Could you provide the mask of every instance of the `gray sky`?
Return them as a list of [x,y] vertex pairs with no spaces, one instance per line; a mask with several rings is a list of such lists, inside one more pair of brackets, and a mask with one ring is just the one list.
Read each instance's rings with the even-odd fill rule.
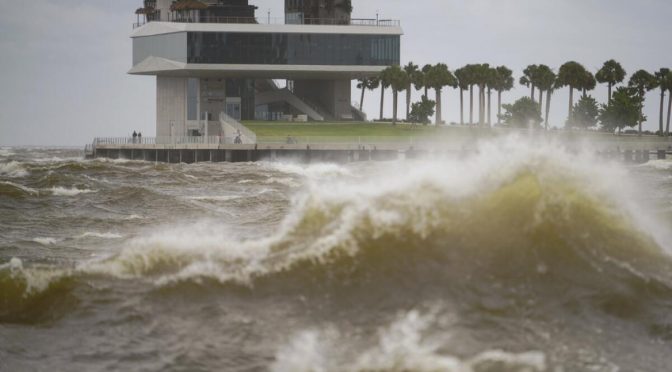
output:
[[[141,5],[141,0],[40,0],[22,1],[0,0],[0,145],[83,145],[97,136],[124,136],[138,129],[146,136],[153,136],[155,131],[155,81],[153,77],[132,76],[125,74],[131,68],[131,25],[135,20],[134,10]],[[662,67],[672,67],[672,52],[669,41],[669,17],[672,13],[672,0],[420,0],[413,2],[398,0],[353,0],[355,18],[374,18],[378,9],[382,18],[400,19],[405,33],[402,39],[402,63],[412,61],[418,64],[445,62],[452,70],[468,63],[485,63],[510,66],[518,79],[523,68],[530,64],[546,64],[555,69],[568,60],[576,60],[594,72],[608,59],[613,58],[621,62],[629,74],[643,67],[652,72]],[[551,124],[562,125],[567,114],[568,89],[554,93],[551,114]],[[444,118],[448,121],[459,121],[459,94],[451,89],[443,94]],[[648,95],[646,110],[649,119],[644,128],[657,129],[659,93],[655,91]],[[258,16],[265,16],[270,8],[272,17],[282,17],[283,0],[251,0],[259,7]],[[379,91],[367,92],[365,106],[370,118],[378,116]],[[504,101],[509,102],[529,93],[528,88],[519,87],[504,96]],[[592,93],[600,102],[606,99],[606,87],[599,87]],[[386,98],[386,115],[391,116],[391,93]],[[352,101],[358,101],[360,92],[353,90]],[[405,112],[401,99],[400,112]]]

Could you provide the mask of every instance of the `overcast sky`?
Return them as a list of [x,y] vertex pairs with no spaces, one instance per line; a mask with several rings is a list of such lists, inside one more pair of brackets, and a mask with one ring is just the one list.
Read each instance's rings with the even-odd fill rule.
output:
[[[40,0],[22,1],[0,0],[0,137],[0,145],[83,145],[97,136],[125,136],[137,129],[147,136],[153,136],[155,131],[155,78],[126,75],[131,66],[131,25],[135,20],[134,10],[141,6],[142,0]],[[652,72],[662,67],[672,67],[672,48],[669,40],[672,0],[425,0],[353,0],[354,18],[374,18],[378,10],[381,18],[401,19],[404,32],[402,39],[402,63],[412,61],[418,64],[445,62],[452,70],[471,62],[510,66],[518,79],[523,68],[530,64],[546,64],[555,69],[568,60],[576,60],[594,72],[608,59],[613,58],[621,62],[629,74],[642,68]],[[555,92],[551,113],[551,124],[562,125],[567,114],[568,88]],[[448,121],[459,121],[459,94],[451,89],[443,94],[444,118]],[[282,17],[284,0],[250,0],[259,7],[258,16]],[[648,117],[647,129],[657,129],[659,94],[656,90],[648,95],[646,110]],[[365,109],[370,117],[378,117],[379,91],[366,93]],[[519,87],[504,96],[506,103],[530,92],[526,87]],[[592,93],[600,102],[606,99],[606,88],[600,86]],[[386,98],[386,115],[391,117],[391,95]],[[360,92],[353,90],[352,101],[358,101]],[[400,112],[405,112],[402,101]]]

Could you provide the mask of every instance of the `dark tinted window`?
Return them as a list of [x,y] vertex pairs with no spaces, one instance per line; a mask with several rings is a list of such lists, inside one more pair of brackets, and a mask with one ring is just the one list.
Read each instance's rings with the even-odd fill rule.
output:
[[210,64],[269,64],[292,65],[365,65],[382,66],[399,64],[400,48],[400,37],[393,35],[355,35],[333,34],[294,34],[272,33],[233,33],[189,32],[188,37],[188,62]]

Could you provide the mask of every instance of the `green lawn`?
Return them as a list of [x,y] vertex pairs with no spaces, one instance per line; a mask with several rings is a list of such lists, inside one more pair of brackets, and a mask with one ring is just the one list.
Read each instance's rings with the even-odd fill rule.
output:
[[385,123],[376,124],[368,123],[339,123],[317,122],[303,123],[269,122],[246,121],[242,123],[260,137],[284,137],[288,136],[297,137],[306,137],[317,136],[332,137],[330,136],[349,137],[411,137],[429,135],[436,132],[437,128],[430,126],[414,126],[403,124],[398,124],[395,126]]

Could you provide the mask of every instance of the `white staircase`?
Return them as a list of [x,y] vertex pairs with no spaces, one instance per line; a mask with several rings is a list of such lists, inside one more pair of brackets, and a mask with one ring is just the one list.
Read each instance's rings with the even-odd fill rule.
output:
[[257,144],[257,139],[256,134],[243,125],[239,122],[228,115],[222,111],[219,117],[221,125],[228,143],[229,138],[231,138],[233,142],[237,136],[240,135],[240,138],[243,144]]
[[290,91],[287,88],[270,91],[262,92],[256,94],[255,103],[257,106],[278,102],[285,102],[292,106],[299,111],[307,115],[311,119],[315,121],[325,121],[325,117],[319,113],[317,109],[308,104]]

